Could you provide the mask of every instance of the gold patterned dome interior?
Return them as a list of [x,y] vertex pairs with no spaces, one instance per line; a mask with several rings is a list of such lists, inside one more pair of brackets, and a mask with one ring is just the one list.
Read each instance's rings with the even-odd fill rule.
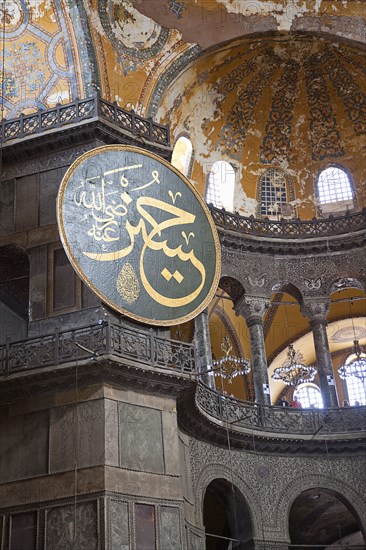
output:
[[345,45],[318,38],[286,36],[242,40],[205,55],[194,63],[170,85],[164,94],[158,113],[160,118],[171,126],[173,139],[184,133],[190,136],[194,150],[193,178],[203,194],[208,174],[214,162],[223,160],[232,164],[236,173],[234,209],[244,215],[256,215],[258,208],[257,183],[261,174],[272,166],[284,171],[289,181],[289,199],[299,217],[310,218],[317,214],[316,197],[314,191],[315,179],[320,171],[330,165],[342,166],[351,175],[356,191],[358,206],[364,206],[363,190],[366,177],[366,164],[359,161],[361,152],[366,143],[366,86],[365,82],[366,60],[363,52]]

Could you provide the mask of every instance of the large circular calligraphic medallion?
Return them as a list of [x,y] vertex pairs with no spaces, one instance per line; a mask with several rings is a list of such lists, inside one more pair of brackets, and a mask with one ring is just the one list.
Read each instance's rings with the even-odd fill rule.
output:
[[57,202],[58,224],[64,248],[74,268],[85,283],[110,307],[136,320],[150,324],[168,326],[192,319],[209,304],[217,288],[221,266],[219,239],[211,216],[203,200],[185,177],[168,162],[149,152],[132,146],[112,145],[92,150],[78,158],[67,171],[60,186]]

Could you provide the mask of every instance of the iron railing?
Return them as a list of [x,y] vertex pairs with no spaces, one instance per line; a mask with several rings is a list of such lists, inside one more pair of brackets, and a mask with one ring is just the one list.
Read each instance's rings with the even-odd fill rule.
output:
[[343,216],[337,217],[330,216],[324,219],[302,220],[298,219],[274,221],[242,216],[237,213],[228,212],[223,209],[219,209],[210,204],[209,208],[216,226],[221,227],[226,230],[230,230],[244,234],[270,238],[291,239],[300,239],[315,238],[346,234],[366,229],[366,209],[356,213],[347,213]]
[[8,342],[0,347],[0,377],[8,376],[12,374],[47,367],[53,367],[78,360],[96,358],[107,355],[115,356],[126,360],[130,360],[139,366],[157,368],[167,370],[174,374],[189,374],[194,371],[195,365],[193,344],[158,337],[153,331],[144,332],[126,328],[110,322],[102,322],[101,324],[72,329],[40,337],[17,342]]
[[302,436],[307,435],[311,436],[328,434],[347,433],[360,433],[366,431],[366,407],[352,407],[343,409],[295,409],[288,407],[276,407],[259,405],[231,398],[209,388],[201,383],[198,383],[195,400],[198,409],[202,410],[213,420],[229,426],[231,430],[245,430],[294,435],[298,434]]
[[17,118],[2,121],[0,128],[0,142],[4,143],[11,140],[18,139],[73,124],[93,118],[99,119],[111,122],[121,129],[129,132],[135,136],[144,138],[151,142],[166,146],[170,146],[169,128],[155,122],[150,118],[146,119],[136,114],[133,110],[129,111],[121,108],[115,103],[111,103],[97,96],[91,98],[78,99],[68,104],[59,104],[52,108],[25,115],[21,115]]

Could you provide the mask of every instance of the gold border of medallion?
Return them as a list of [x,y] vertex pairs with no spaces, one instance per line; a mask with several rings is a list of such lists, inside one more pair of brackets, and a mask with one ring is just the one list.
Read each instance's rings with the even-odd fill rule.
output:
[[[69,259],[74,269],[83,282],[106,304],[112,309],[130,318],[145,324],[160,326],[173,326],[190,320],[194,318],[207,307],[214,296],[218,286],[221,270],[221,250],[219,238],[213,219],[203,199],[186,177],[166,160],[151,152],[134,146],[122,145],[106,145],[90,150],[82,155],[69,167],[62,180],[57,197],[57,220],[62,244]],[[77,167],[86,160],[107,151],[111,150],[133,152],[149,157],[164,165],[173,172],[187,185],[199,202],[205,214],[210,226],[214,242],[216,255],[215,273],[211,287],[205,298],[198,307],[185,316],[167,320],[158,320],[142,317],[131,312],[117,305],[108,299],[102,294],[83,272],[78,263],[69,245],[63,221],[62,209],[63,205],[64,194],[70,179]]]

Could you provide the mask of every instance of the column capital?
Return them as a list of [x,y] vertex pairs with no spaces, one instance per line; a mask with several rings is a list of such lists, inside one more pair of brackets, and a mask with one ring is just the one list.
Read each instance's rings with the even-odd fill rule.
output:
[[301,304],[301,311],[304,317],[308,319],[311,326],[315,324],[327,324],[327,318],[329,311],[331,302],[330,298],[320,297],[314,297],[310,298],[305,298]]
[[236,314],[242,316],[246,321],[247,325],[258,323],[258,324],[263,322],[263,318],[266,311],[269,307],[270,303],[269,299],[264,297],[256,296],[243,295],[240,299],[236,301],[234,305],[234,309]]

